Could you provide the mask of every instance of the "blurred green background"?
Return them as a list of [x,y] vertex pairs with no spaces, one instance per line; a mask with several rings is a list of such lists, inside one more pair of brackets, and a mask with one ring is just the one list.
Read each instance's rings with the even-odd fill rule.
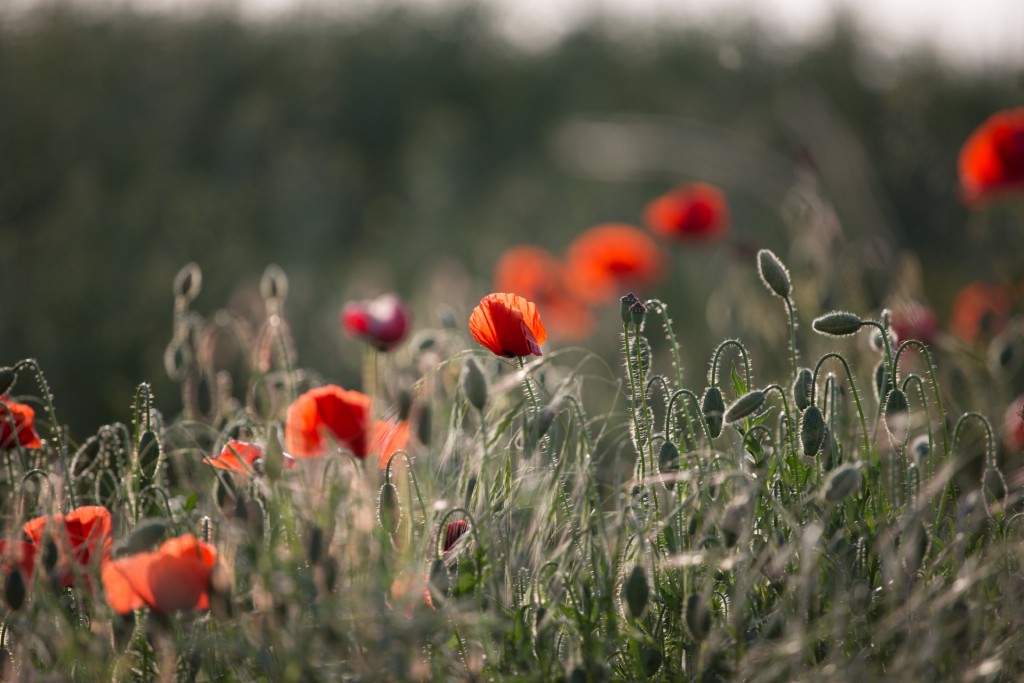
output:
[[340,337],[336,315],[345,299],[393,289],[412,301],[419,326],[436,324],[435,305],[446,299],[460,319],[488,288],[491,267],[504,248],[528,241],[560,253],[580,230],[606,220],[639,223],[645,201],[682,181],[708,180],[726,189],[735,221],[730,244],[698,250],[675,249],[676,272],[657,294],[671,304],[700,375],[716,328],[704,309],[725,263],[753,269],[753,249],[766,246],[799,263],[785,206],[800,183],[828,202],[842,231],[833,258],[853,253],[864,269],[866,305],[879,306],[903,267],[898,254],[910,248],[919,254],[927,298],[944,317],[954,290],[976,277],[1020,277],[1013,253],[988,249],[1019,229],[994,208],[979,220],[956,196],[956,155],[967,134],[993,111],[1024,102],[1024,78],[1019,67],[958,72],[923,51],[890,63],[871,53],[848,23],[838,22],[829,38],[800,48],[782,45],[750,26],[714,36],[678,27],[632,35],[594,20],[547,48],[519,49],[496,37],[484,14],[466,8],[428,15],[394,9],[347,21],[304,18],[253,25],[228,14],[173,18],[48,7],[3,24],[0,36],[0,364],[38,357],[55,391],[60,416],[81,439],[102,423],[127,420],[134,385],[153,381],[159,406],[172,413],[178,399],[161,360],[172,330],[172,279],[189,260],[203,268],[205,286],[194,308],[206,314],[226,305],[259,320],[257,282],[267,264],[278,263],[292,279],[286,310],[303,363],[351,386],[358,376],[360,347]]

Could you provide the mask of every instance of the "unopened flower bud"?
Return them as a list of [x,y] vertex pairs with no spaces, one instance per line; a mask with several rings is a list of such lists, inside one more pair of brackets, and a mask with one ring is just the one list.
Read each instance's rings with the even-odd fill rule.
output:
[[664,475],[670,475],[665,482],[666,487],[671,490],[675,486],[674,475],[680,471],[680,454],[677,448],[672,442],[665,440],[661,445],[658,457],[658,463],[659,471]]
[[476,358],[469,356],[464,363],[461,375],[461,383],[463,392],[470,404],[482,412],[488,401],[488,387],[486,378]]
[[698,641],[702,641],[706,639],[710,633],[711,625],[711,616],[707,601],[702,594],[693,594],[688,597],[686,604],[685,615],[686,624],[691,636]]
[[707,425],[711,437],[716,438],[721,434],[724,422],[725,405],[723,396],[720,389],[716,386],[712,386],[707,389],[702,401],[702,412]]
[[640,301],[634,302],[629,309],[631,322],[638,327],[642,326],[647,312],[647,307]]
[[801,412],[805,410],[810,406],[811,394],[813,386],[813,376],[811,370],[807,368],[801,368],[797,374],[792,389],[793,398],[796,408]]
[[727,408],[724,415],[724,419],[726,423],[731,423],[749,416],[758,410],[764,402],[765,398],[764,392],[760,390],[754,390],[740,397]]
[[901,444],[906,439],[908,431],[910,412],[908,400],[904,392],[899,389],[891,389],[886,399],[884,411],[884,420],[886,428],[893,439]]
[[810,406],[803,413],[800,424],[800,436],[804,454],[809,457],[813,457],[820,451],[825,435],[826,427],[822,411],[816,406]]
[[385,482],[382,486],[379,493],[378,510],[378,521],[384,530],[389,534],[395,534],[399,529],[402,517],[402,511],[398,492],[395,486],[390,482]]
[[623,323],[628,325],[632,320],[631,308],[633,304],[638,302],[637,296],[629,292],[628,294],[620,298],[620,316]]
[[844,464],[833,471],[826,482],[823,495],[826,502],[831,503],[837,503],[843,500],[860,485],[861,479],[860,467],[856,464]]
[[840,337],[854,334],[862,327],[863,323],[862,319],[853,313],[837,311],[823,315],[815,319],[812,323],[812,327],[818,332],[829,336]]
[[791,280],[787,269],[778,257],[771,251],[767,249],[762,249],[757,253],[759,275],[762,281],[771,292],[780,298],[787,299],[791,291]]
[[648,604],[650,589],[643,565],[636,564],[622,586],[622,597],[627,607],[629,613],[634,619],[642,616]]

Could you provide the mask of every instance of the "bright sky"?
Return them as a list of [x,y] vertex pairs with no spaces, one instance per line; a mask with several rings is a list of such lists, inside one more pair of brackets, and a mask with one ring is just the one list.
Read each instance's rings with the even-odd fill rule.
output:
[[[876,41],[876,48],[885,55],[896,55],[921,42],[937,47],[947,58],[973,68],[1010,63],[1024,66],[1024,0],[477,0],[491,6],[499,19],[502,32],[515,40],[543,45],[557,38],[594,10],[613,18],[648,26],[667,23],[694,24],[710,29],[734,24],[752,16],[773,34],[796,42],[815,38],[828,26],[829,19],[838,9],[847,9]],[[434,10],[473,0],[68,0],[79,5],[130,6],[137,9],[163,11],[192,11],[213,5],[233,7],[254,18],[268,20],[296,10],[312,9],[332,14],[361,14],[383,6],[408,5]],[[0,8],[17,8],[45,3],[54,0],[0,0]]]

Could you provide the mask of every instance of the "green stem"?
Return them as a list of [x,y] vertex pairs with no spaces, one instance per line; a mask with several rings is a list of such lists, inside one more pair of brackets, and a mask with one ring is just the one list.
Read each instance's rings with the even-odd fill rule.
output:
[[862,405],[851,370],[847,361],[842,355],[837,352],[829,352],[822,356],[817,363],[813,371],[810,402],[815,403],[817,383],[820,370],[823,365],[828,359],[833,358],[839,360],[843,367],[850,385],[852,394],[854,398],[859,418],[862,426],[863,444],[863,453],[862,458],[866,459],[870,457],[870,445],[867,427]]
[[928,372],[928,376],[931,383],[936,402],[938,413],[938,418],[942,431],[944,451],[948,457],[950,453],[950,444],[944,409],[942,403],[935,372],[935,368],[928,348],[920,341],[913,339],[909,339],[900,344],[895,354],[893,362],[893,381],[895,387],[895,371],[898,367],[901,356],[906,348],[913,347],[920,351],[925,360]]
[[673,367],[676,374],[677,386],[681,387],[683,383],[683,369],[677,340],[671,325],[671,321],[667,312],[667,306],[661,301],[657,299],[649,299],[645,304],[649,309],[653,308],[660,314],[672,354],[673,360]]
[[26,367],[32,368],[35,379],[42,392],[49,416],[54,437],[57,441],[58,451],[66,482],[64,487],[67,492],[71,509],[77,509],[77,499],[74,489],[74,483],[71,479],[71,473],[69,467],[67,441],[57,420],[51,390],[36,359],[26,359],[17,363],[14,367],[15,373]]
[[796,333],[795,307],[790,297],[786,296],[785,301],[787,308],[787,315],[790,334],[790,353],[792,369],[792,374],[791,381],[795,380],[798,372],[798,357]]
[[718,373],[720,357],[723,351],[730,346],[735,347],[738,351],[743,361],[744,365],[745,379],[746,387],[749,391],[752,385],[751,372],[751,368],[748,355],[744,345],[738,339],[726,339],[717,346],[713,356],[709,377],[711,386],[718,386]]

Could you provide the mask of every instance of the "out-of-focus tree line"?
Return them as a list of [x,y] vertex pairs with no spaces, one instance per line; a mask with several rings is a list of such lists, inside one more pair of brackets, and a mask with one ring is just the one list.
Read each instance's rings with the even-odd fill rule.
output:
[[[37,356],[56,391],[60,415],[80,439],[104,422],[126,420],[134,384],[152,380],[162,407],[176,401],[161,360],[171,332],[171,282],[181,265],[196,260],[205,274],[198,309],[208,312],[225,305],[258,315],[256,284],[266,264],[278,263],[292,279],[287,309],[302,361],[345,383],[358,375],[360,347],[340,339],[336,314],[346,298],[392,289],[413,300],[420,324],[434,324],[431,297],[461,292],[468,298],[450,302],[459,316],[487,289],[492,264],[505,247],[527,241],[560,252],[578,231],[598,222],[639,222],[645,201],[680,181],[708,179],[726,189],[733,215],[733,244],[714,257],[728,260],[766,245],[787,254],[787,228],[772,190],[811,176],[834,208],[847,240],[868,236],[864,251],[913,249],[921,255],[925,282],[940,313],[959,284],[986,275],[1018,276],[1011,262],[970,246],[1001,231],[998,214],[979,228],[956,196],[956,155],[965,135],[992,112],[1024,100],[1021,72],[956,73],[924,53],[891,65],[871,56],[852,31],[839,26],[833,39],[803,48],[781,48],[752,29],[718,37],[677,29],[627,35],[594,23],[543,50],[519,50],[495,38],[483,15],[465,11],[427,17],[392,11],[345,23],[309,19],[251,26],[226,16],[173,19],[48,9],[0,26],[0,364]],[[702,255],[682,254],[678,273],[659,295],[678,302],[677,320],[701,321],[707,292],[685,295],[687,266],[700,278],[716,272]],[[622,122],[680,134],[681,147],[639,145],[600,135]],[[765,164],[745,164],[743,150],[752,150]]]

